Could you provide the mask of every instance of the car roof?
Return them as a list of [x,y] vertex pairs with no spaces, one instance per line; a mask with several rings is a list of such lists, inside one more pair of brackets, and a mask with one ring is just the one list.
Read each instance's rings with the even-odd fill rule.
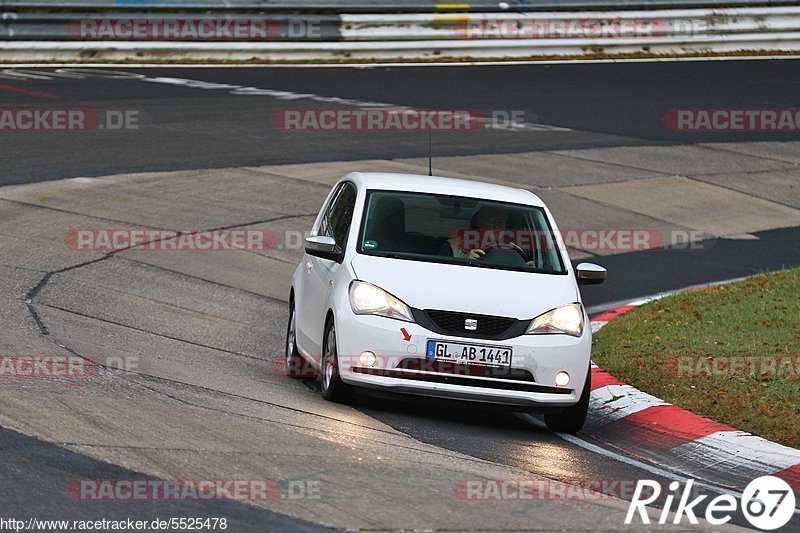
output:
[[355,182],[361,188],[370,189],[434,193],[470,197],[514,203],[519,203],[541,207],[545,206],[540,198],[533,193],[527,190],[476,181],[433,176],[401,173],[371,172],[353,172],[346,175],[341,179],[348,179]]

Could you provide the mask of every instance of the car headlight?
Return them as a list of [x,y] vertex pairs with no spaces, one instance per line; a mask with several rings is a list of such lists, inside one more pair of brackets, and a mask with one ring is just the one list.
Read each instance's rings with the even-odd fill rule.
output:
[[413,316],[409,307],[402,301],[380,288],[369,283],[358,281],[353,281],[350,286],[349,291],[349,297],[352,310],[356,314],[364,315],[371,314],[410,322],[414,322]]
[[584,324],[584,314],[581,305],[577,303],[573,303],[556,308],[540,315],[533,320],[526,333],[529,334],[546,334],[561,333],[578,337],[582,335]]

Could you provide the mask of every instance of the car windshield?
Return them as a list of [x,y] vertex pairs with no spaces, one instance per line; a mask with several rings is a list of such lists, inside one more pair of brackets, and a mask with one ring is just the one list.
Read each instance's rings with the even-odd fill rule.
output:
[[549,274],[565,274],[564,268],[553,233],[544,210],[539,207],[474,198],[424,193],[375,190],[369,192],[357,249],[359,253],[394,258]]

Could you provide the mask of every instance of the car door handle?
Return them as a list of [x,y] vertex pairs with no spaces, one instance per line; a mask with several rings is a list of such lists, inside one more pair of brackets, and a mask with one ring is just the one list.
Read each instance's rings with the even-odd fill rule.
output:
[[312,269],[312,263],[311,261],[307,261],[306,266],[307,273],[311,273],[310,272]]

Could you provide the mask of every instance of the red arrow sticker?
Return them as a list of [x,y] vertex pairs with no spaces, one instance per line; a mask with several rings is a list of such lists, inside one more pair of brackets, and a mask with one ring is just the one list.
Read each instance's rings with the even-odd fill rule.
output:
[[411,336],[407,331],[405,328],[400,328],[400,330],[403,334],[404,338],[405,341],[409,341],[411,340]]

